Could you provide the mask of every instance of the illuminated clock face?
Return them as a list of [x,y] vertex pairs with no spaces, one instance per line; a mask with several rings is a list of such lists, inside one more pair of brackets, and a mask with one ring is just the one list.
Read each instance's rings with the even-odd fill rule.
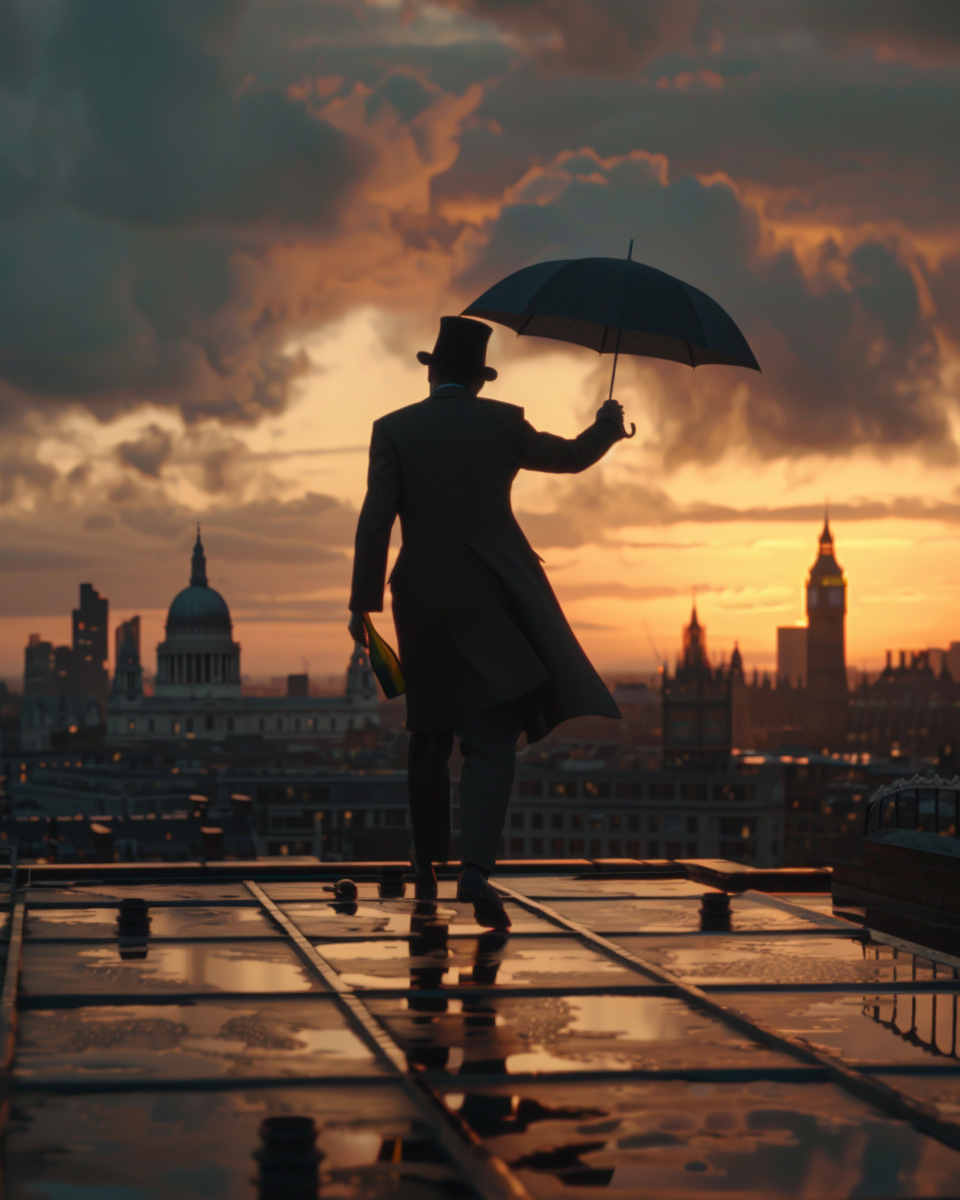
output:
[[827,604],[830,607],[842,607],[844,600],[843,587],[829,587],[825,589]]

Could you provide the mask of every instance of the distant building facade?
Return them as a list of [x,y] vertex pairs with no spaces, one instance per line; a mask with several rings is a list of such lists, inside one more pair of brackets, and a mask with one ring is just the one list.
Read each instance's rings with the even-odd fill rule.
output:
[[808,631],[806,626],[777,627],[777,683],[786,683],[795,687],[805,687],[807,676],[807,649]]
[[[761,768],[715,770],[702,765],[660,770],[636,769],[594,758],[547,758],[544,762],[531,754],[520,760],[499,858],[625,858],[646,860],[724,858],[762,867],[780,865],[784,844],[784,799],[782,770],[777,765]],[[460,819],[455,796],[452,824],[457,831]]]
[[115,674],[107,707],[107,743],[114,746],[187,740],[220,742],[240,736],[287,743],[341,743],[347,733],[379,730],[380,718],[375,680],[364,648],[356,644],[348,668],[344,695],[320,698],[307,696],[301,677],[291,676],[287,697],[241,696],[240,644],[233,640],[231,611],[223,597],[208,584],[204,548],[198,530],[192,558],[189,586],[177,594],[168,611],[164,640],[158,646],[154,696],[144,695],[139,647],[139,627],[128,621],[118,648]]
[[30,634],[24,657],[24,687],[20,718],[20,748],[26,752],[60,749],[72,739],[97,736],[105,717],[109,680],[106,667],[109,603],[90,583],[82,583],[80,587],[80,604],[72,613],[73,645],[56,647],[36,634]]
[[943,757],[951,761],[950,774],[960,768],[960,683],[949,670],[950,654],[942,655],[939,672],[933,668],[929,650],[912,653],[900,652],[898,665],[893,665],[891,652],[887,651],[885,668],[873,683],[864,682],[850,700],[849,749],[876,755]]

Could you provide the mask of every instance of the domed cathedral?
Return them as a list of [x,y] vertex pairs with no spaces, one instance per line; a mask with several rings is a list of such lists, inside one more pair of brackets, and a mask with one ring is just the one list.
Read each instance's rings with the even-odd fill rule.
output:
[[807,734],[811,744],[827,747],[843,746],[846,738],[849,702],[847,684],[845,654],[846,580],[836,560],[829,520],[826,516],[819,540],[819,554],[810,571],[806,585],[807,645],[806,697],[807,701]]
[[240,645],[233,640],[230,610],[224,598],[208,584],[205,555],[198,525],[197,538],[193,551],[189,586],[178,593],[169,607],[166,625],[166,638],[157,648],[156,695],[169,697],[189,697],[196,696],[239,697],[241,692]]
[[176,595],[168,610],[164,639],[158,646],[154,696],[143,694],[138,616],[117,629],[116,671],[107,707],[107,742],[111,745],[196,739],[211,742],[242,736],[292,743],[340,743],[349,731],[375,730],[380,723],[377,687],[365,648],[356,644],[348,666],[344,695],[320,698],[307,696],[306,676],[291,676],[286,697],[242,696],[240,646],[234,639],[229,604],[208,582],[205,552],[198,527],[191,563],[190,584]]

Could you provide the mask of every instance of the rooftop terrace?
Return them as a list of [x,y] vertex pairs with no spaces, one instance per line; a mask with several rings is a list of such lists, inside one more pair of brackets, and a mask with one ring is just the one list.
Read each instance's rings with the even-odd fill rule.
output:
[[[394,869],[366,864],[219,864],[216,876],[188,864],[21,868],[6,923],[2,1017],[9,1097],[3,1178],[14,1200],[166,1200],[323,1197],[710,1197],[943,1197],[960,1195],[960,958],[871,928],[861,910],[833,911],[829,893],[788,889],[823,884],[820,876],[757,872],[754,882],[783,891],[724,894],[705,879],[743,889],[751,878],[716,864],[689,864],[668,878],[654,866],[593,863],[510,864],[518,872],[497,877],[514,925],[508,934],[481,929],[445,879],[437,901],[415,901]],[[357,881],[357,898],[335,897],[331,886],[342,875]]]

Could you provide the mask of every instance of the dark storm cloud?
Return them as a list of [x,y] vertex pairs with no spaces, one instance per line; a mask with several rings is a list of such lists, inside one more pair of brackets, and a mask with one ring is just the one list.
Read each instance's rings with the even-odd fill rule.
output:
[[867,49],[886,59],[900,57],[926,64],[950,63],[960,57],[960,11],[954,0],[696,0],[506,0],[440,0],[455,11],[482,18],[523,39],[526,48],[547,71],[601,75],[632,74],[660,57],[698,51],[718,51],[728,39],[766,37],[776,39],[800,32],[831,51],[846,54]]
[[604,74],[614,71],[633,71],[666,52],[685,48],[696,26],[698,13],[697,0],[585,0],[448,0],[449,5],[458,11],[489,20],[526,38],[529,48],[549,70]]
[[[77,576],[92,579],[117,608],[164,608],[189,579],[191,550],[196,533],[197,513],[184,505],[160,496],[152,483],[145,486],[134,484],[112,499],[94,490],[82,496],[40,497],[34,511],[9,513],[0,530],[0,568],[16,573],[17,586],[0,590],[0,615],[56,614],[66,611],[75,601]],[[316,600],[312,593],[329,591],[341,616],[346,602],[356,510],[330,496],[311,494],[291,502],[274,499],[219,504],[200,515],[211,584],[226,591],[231,606],[239,613],[249,605],[259,619],[327,620],[333,607],[324,600]]]
[[368,155],[360,146],[277,87],[257,78],[240,79],[230,56],[241,0],[69,0],[51,6],[52,22],[32,32],[11,0],[0,3],[0,46],[5,29],[20,31],[0,52],[0,81],[11,80],[30,95],[0,128],[0,402],[12,416],[29,403],[80,400],[102,418],[149,397],[179,405],[188,419],[208,414],[247,420],[283,405],[291,380],[306,368],[282,355],[289,318],[262,322],[249,269],[281,238],[328,238]]
[[132,467],[144,475],[158,478],[162,467],[168,460],[173,448],[173,440],[169,433],[154,425],[149,425],[136,440],[122,442],[115,448],[120,461]]
[[882,450],[909,448],[933,458],[951,460],[957,456],[946,413],[930,397],[938,383],[939,354],[931,321],[922,318],[913,274],[900,260],[898,244],[865,240],[846,255],[828,242],[812,275],[803,270],[792,251],[765,252],[757,214],[724,182],[706,184],[690,176],[667,182],[665,163],[635,154],[625,161],[601,161],[594,155],[566,156],[541,173],[533,172],[516,203],[502,210],[481,259],[461,282],[464,295],[471,298],[504,274],[527,262],[596,254],[623,255],[630,238],[635,239],[634,257],[697,285],[720,302],[744,330],[765,372],[762,376],[720,368],[689,368],[626,359],[618,383],[626,396],[643,383],[650,400],[657,443],[668,463],[715,460],[740,443],[770,457],[821,452],[839,454],[866,443]]

